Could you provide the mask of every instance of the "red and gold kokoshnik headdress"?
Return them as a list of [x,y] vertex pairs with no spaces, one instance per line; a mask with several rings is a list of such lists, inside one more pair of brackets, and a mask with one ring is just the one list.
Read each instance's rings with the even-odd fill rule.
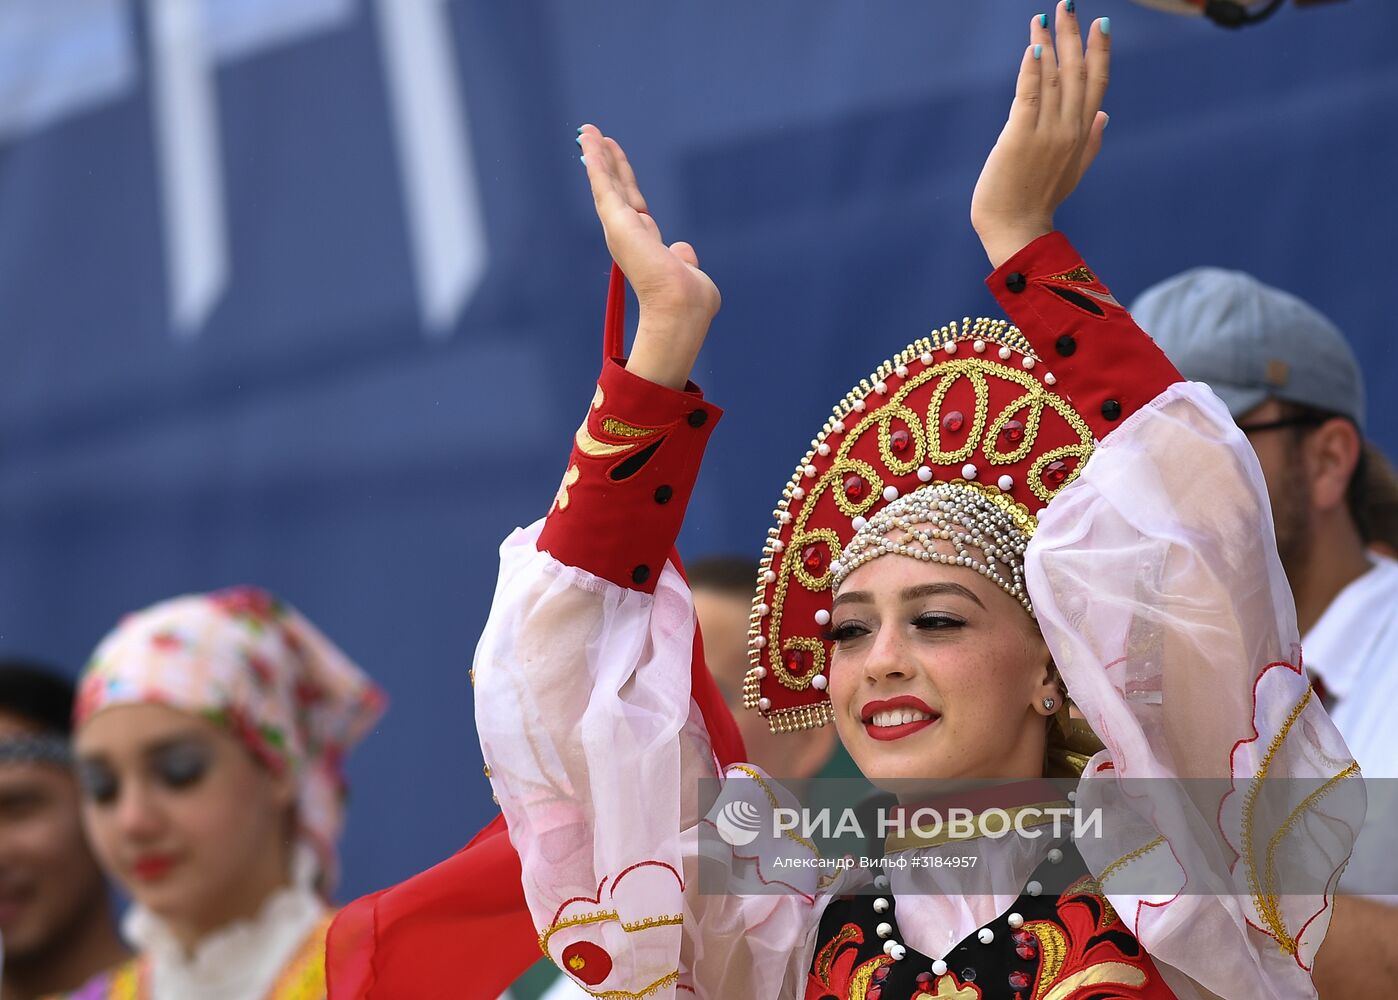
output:
[[[830,619],[831,592],[842,572],[841,554],[862,529],[889,530],[880,514],[891,506],[899,528],[924,520],[898,508],[926,509],[926,503],[908,503],[908,495],[926,486],[947,485],[924,492],[933,506],[944,504],[959,553],[979,516],[998,540],[1012,535],[1025,542],[1033,533],[1038,512],[1076,476],[1095,446],[1091,428],[1069,401],[1054,391],[1056,381],[1018,329],[1003,321],[969,319],[947,325],[907,347],[844,397],[797,467],[776,509],[761,562],[749,633],[750,668],[744,682],[744,706],[761,712],[776,733],[815,728],[832,720],[826,684],[831,644],[822,636]],[[870,557],[869,547],[898,552],[900,546],[860,537],[861,561]],[[980,560],[962,562],[991,574]],[[1022,590],[1015,595],[1030,609]],[[994,577],[1009,592],[1013,586]]]

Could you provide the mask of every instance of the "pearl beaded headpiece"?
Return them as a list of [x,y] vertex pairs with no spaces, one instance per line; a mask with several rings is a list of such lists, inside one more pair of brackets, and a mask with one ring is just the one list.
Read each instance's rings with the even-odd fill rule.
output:
[[[846,578],[861,566],[881,556],[894,554],[925,561],[974,569],[1019,602],[1032,617],[1034,611],[1024,583],[1024,559],[1028,539],[1009,506],[996,502],[984,487],[954,482],[924,486],[893,501],[861,525],[832,566],[832,589],[837,593]],[[956,554],[948,554],[939,542],[948,543]],[[1022,512],[1017,511],[1020,523],[1026,519]]]

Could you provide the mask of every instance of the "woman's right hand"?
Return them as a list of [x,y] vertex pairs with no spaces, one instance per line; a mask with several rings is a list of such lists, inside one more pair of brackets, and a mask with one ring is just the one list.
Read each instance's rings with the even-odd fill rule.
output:
[[682,390],[687,382],[711,322],[720,305],[720,294],[714,282],[699,268],[697,254],[686,241],[666,245],[638,187],[635,176],[621,146],[592,125],[585,125],[578,134],[598,216],[602,224],[608,248],[634,290],[640,305],[636,337],[626,367],[631,372],[650,381]]

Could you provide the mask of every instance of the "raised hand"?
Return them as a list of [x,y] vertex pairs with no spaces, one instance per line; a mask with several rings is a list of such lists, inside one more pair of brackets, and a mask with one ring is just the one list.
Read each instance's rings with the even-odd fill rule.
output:
[[621,146],[592,125],[584,125],[578,134],[598,216],[603,227],[608,248],[635,291],[639,305],[638,329],[626,369],[646,379],[678,389],[685,386],[711,322],[720,305],[720,294],[714,282],[700,269],[696,253],[688,242],[666,245],[638,187],[634,173]]
[[1053,214],[1076,186],[1099,151],[1108,116],[1100,110],[1109,79],[1109,19],[1103,18],[1091,24],[1085,55],[1074,0],[1061,0],[1056,7],[1056,44],[1045,14],[1031,19],[1029,44],[1025,51],[1008,120],[986,162],[972,198],[971,219],[993,266],[998,267],[1031,241],[1053,229]]

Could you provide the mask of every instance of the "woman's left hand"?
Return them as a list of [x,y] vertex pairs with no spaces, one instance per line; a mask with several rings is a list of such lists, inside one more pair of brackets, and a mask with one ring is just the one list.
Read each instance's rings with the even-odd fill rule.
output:
[[1053,213],[1075,188],[1100,149],[1108,117],[1100,108],[1108,84],[1110,19],[1102,18],[1091,24],[1085,54],[1074,2],[1060,0],[1056,9],[1056,43],[1048,28],[1046,14],[1031,19],[1030,40],[1021,64],[1015,97],[1005,126],[987,160],[972,196],[971,219],[993,266],[998,267],[1033,240],[1053,230]]

